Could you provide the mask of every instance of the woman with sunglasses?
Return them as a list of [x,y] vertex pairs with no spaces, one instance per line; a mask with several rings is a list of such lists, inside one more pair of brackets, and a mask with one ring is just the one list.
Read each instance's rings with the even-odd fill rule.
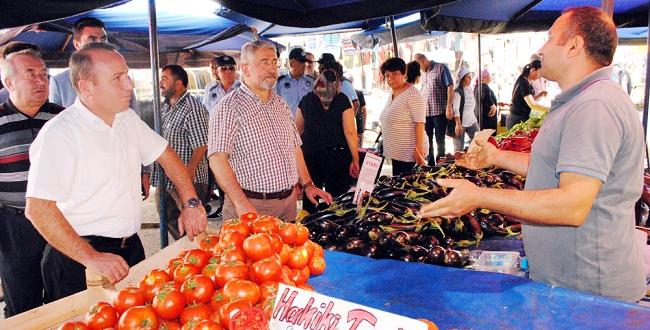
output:
[[[325,190],[335,197],[345,193],[351,185],[351,177],[358,178],[359,170],[359,160],[355,117],[350,100],[346,95],[340,92],[341,79],[333,68],[324,68],[316,80],[314,90],[303,97],[297,109],[295,123],[303,143],[302,148],[306,164],[315,186]],[[305,201],[302,208],[311,213],[316,210],[317,206]]]

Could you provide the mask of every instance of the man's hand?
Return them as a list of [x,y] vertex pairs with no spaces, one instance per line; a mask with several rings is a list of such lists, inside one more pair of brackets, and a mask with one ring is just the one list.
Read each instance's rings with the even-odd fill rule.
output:
[[349,175],[354,178],[358,178],[360,170],[359,163],[359,161],[357,160],[352,160],[349,167]]
[[141,183],[143,190],[143,200],[145,200],[149,197],[150,191],[150,177],[149,173],[143,173],[141,176]]
[[453,118],[453,109],[451,104],[448,104],[446,107],[446,118],[450,120],[454,119]]
[[129,266],[123,258],[117,255],[108,253],[97,252],[90,258],[82,263],[86,268],[95,273],[105,276],[111,284],[114,284],[125,278],[129,272]]
[[480,140],[475,140],[476,144],[480,147],[480,151],[466,153],[460,156],[456,161],[457,165],[471,169],[480,169],[489,167],[495,164],[496,154],[499,152],[497,148],[489,142]]
[[206,212],[203,206],[201,206],[192,208],[188,207],[183,208],[180,215],[178,219],[178,226],[179,232],[181,236],[186,233],[191,241],[193,241],[194,237],[200,233],[204,231],[207,224],[207,219]]
[[481,192],[479,188],[469,181],[458,179],[446,179],[442,180],[437,180],[437,183],[444,187],[454,188],[449,195],[432,203],[422,206],[419,214],[421,218],[432,217],[437,217],[454,218],[468,213],[480,206],[478,202],[481,196]]
[[312,184],[308,184],[304,189],[304,193],[307,197],[314,205],[318,205],[317,197],[318,198],[320,198],[324,200],[327,205],[331,204],[333,200],[332,196],[328,193],[318,188]]

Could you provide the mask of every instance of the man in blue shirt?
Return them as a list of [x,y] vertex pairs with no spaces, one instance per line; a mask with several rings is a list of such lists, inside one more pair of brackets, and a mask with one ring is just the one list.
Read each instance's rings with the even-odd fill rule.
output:
[[307,59],[305,51],[301,48],[293,48],[289,54],[289,62],[290,68],[288,73],[279,77],[275,88],[276,94],[280,95],[287,103],[291,111],[292,118],[295,114],[302,97],[313,90],[314,80],[311,76],[305,75],[306,63],[310,61]]

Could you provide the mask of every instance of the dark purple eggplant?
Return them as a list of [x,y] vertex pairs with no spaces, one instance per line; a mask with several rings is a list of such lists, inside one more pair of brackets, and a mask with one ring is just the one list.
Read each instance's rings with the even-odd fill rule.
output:
[[405,253],[404,255],[403,253],[399,259],[406,262],[413,262],[417,261],[417,257],[409,253]]
[[395,198],[401,197],[405,197],[408,193],[408,191],[403,189],[395,188],[391,188],[387,189],[383,189],[377,192],[374,196],[375,197],[380,200],[389,200]]
[[444,257],[444,261],[445,265],[456,267],[462,267],[468,262],[469,258],[469,252],[466,250],[457,251],[459,250],[447,250]]
[[419,240],[421,236],[420,234],[416,232],[397,231],[393,233],[393,240],[395,245],[403,249],[408,249],[414,242]]
[[375,258],[380,258],[381,256],[381,250],[377,244],[368,244],[363,251],[363,253],[366,257]]
[[429,253],[429,250],[419,245],[412,245],[410,249],[410,253],[420,261],[427,257]]
[[392,223],[395,218],[393,214],[385,212],[373,212],[368,214],[359,221],[358,220],[357,224],[362,224],[383,225],[388,225]]
[[426,260],[427,263],[439,265],[444,264],[446,249],[441,246],[436,246],[431,249],[430,250]]
[[328,210],[326,211],[319,212],[312,214],[311,214],[304,218],[301,223],[306,226],[308,226],[316,221],[321,220],[329,220],[333,218],[338,218],[338,217],[334,211]]
[[368,229],[367,236],[370,241],[376,241],[380,238],[379,237],[383,231],[377,226],[376,226]]
[[471,182],[477,186],[480,187],[485,187],[486,185],[482,180],[481,178],[473,176],[467,176],[469,177],[465,177],[465,179]]
[[502,227],[505,225],[505,219],[503,215],[496,213],[492,213],[485,217],[487,221],[491,223],[493,226]]
[[393,185],[394,181],[392,177],[384,175],[383,175],[378,178],[377,183],[378,186],[382,185],[391,186]]
[[324,232],[316,236],[315,241],[317,243],[323,246],[327,246],[331,245],[335,243],[335,236],[336,235],[331,232]]
[[447,237],[442,241],[444,246],[448,247],[452,247],[455,243],[455,241],[454,239],[450,237]]
[[398,199],[392,200],[392,202],[411,209],[414,210],[418,210],[421,208],[422,204],[420,202],[404,198],[400,198]]
[[432,249],[434,247],[439,245],[439,243],[438,239],[434,236],[425,236],[423,234],[417,242],[417,244],[427,249],[428,250]]
[[504,221],[504,225],[508,226],[516,224],[520,224],[520,222],[519,220],[515,218],[510,216],[504,215],[503,217]]
[[463,223],[465,228],[465,232],[469,235],[470,239],[478,241],[482,239],[483,233],[480,225],[477,219],[470,213],[459,217]]
[[393,243],[393,233],[391,232],[383,231],[379,236],[377,242],[379,246],[387,248],[391,247]]
[[337,229],[335,233],[335,237],[336,241],[341,243],[346,242],[353,236],[357,233],[354,226],[347,225],[349,226],[342,226]]
[[328,220],[318,220],[316,223],[322,232],[332,233],[339,229],[340,225]]
[[352,238],[346,243],[345,247],[346,251],[357,254],[360,254],[367,244],[366,244],[365,240],[358,237],[354,237],[356,238]]
[[486,235],[487,236],[507,236],[508,234],[507,230],[504,229],[499,227],[495,226],[490,222],[486,219],[484,218],[479,221],[482,229]]
[[349,192],[347,192],[343,194],[342,194],[333,200],[338,204],[342,204],[345,203],[352,202],[355,192],[353,191]]

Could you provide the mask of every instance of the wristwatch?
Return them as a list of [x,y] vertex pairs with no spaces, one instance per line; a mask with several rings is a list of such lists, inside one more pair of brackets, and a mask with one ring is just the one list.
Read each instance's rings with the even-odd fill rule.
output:
[[184,210],[186,208],[196,208],[202,205],[201,201],[198,198],[194,197],[186,201],[186,202],[183,206]]

